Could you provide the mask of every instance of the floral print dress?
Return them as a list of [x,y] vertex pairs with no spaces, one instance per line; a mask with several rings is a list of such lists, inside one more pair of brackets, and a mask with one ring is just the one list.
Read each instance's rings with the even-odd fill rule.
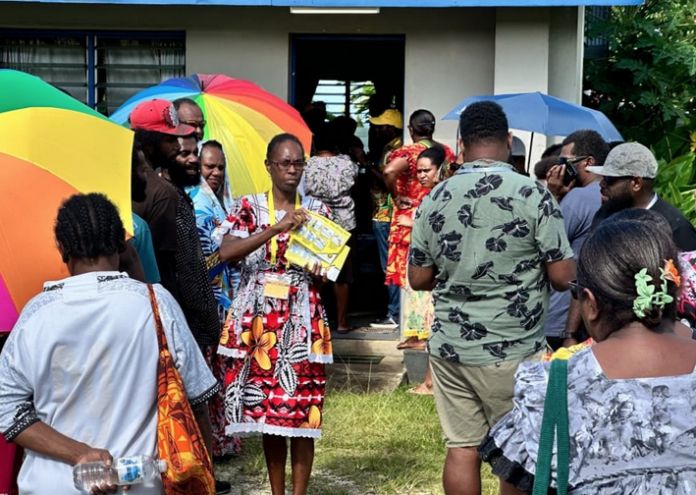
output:
[[[568,360],[568,399],[570,446],[570,463],[569,494],[606,495],[692,494],[696,485],[696,414],[696,370],[686,375],[635,379],[607,379],[590,346],[577,352]],[[494,427],[478,449],[482,459],[491,464],[493,473],[525,492],[531,493],[539,450],[539,438],[550,367],[550,363],[522,363],[517,371],[513,410]],[[556,481],[556,456],[554,452],[552,463],[552,487]]]
[[[312,283],[311,276],[298,266],[288,265],[285,254],[290,234],[285,233],[277,236],[277,262],[272,266],[270,241],[246,257],[241,264],[241,283],[220,340],[219,353],[232,358],[225,380],[225,410],[228,423],[227,434],[243,436],[258,433],[295,437],[320,438],[326,379],[324,365],[333,362],[330,333],[319,293]],[[245,239],[270,227],[267,194],[263,193],[238,199],[233,206],[231,213],[220,229],[219,235],[227,234]],[[264,293],[267,277],[271,272],[291,278],[289,297],[285,299],[266,297]],[[330,212],[324,204],[314,198],[303,197],[302,207],[328,217]],[[285,215],[285,211],[275,211],[277,222]]]
[[[410,199],[412,203],[412,208],[404,209],[394,208],[391,220],[388,255],[385,284],[406,287],[406,272],[408,253],[411,241],[411,228],[397,225],[399,217],[407,215],[411,218],[423,199],[431,190],[423,187],[417,179],[417,159],[421,152],[433,145],[427,141],[419,141],[419,142],[403,146],[389,156],[389,162],[399,158],[405,158],[408,163],[408,170],[398,176],[396,185],[399,196]],[[451,163],[457,158],[449,147],[442,145],[446,153],[446,163]]]
[[351,231],[356,228],[355,203],[351,195],[351,190],[355,183],[359,170],[357,165],[351,161],[347,155],[321,157],[317,156],[310,158],[304,174],[305,193],[322,201],[331,208],[331,220],[346,230]]

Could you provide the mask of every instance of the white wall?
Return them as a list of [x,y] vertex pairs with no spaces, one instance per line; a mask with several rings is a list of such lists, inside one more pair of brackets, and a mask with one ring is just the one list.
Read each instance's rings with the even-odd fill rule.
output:
[[[210,24],[204,29],[193,27],[187,31],[187,59],[189,72],[223,72],[254,81],[284,99],[288,99],[290,72],[290,34],[338,34],[349,35],[372,34],[405,34],[405,116],[420,108],[427,108],[440,118],[461,101],[471,95],[489,92],[493,89],[494,36],[494,12],[490,9],[385,9],[378,15],[290,15],[288,9],[245,9],[237,10],[233,24]],[[456,122],[438,122],[437,139],[454,146],[456,135]]]
[[[581,103],[584,18],[582,8],[568,7],[566,8],[515,8],[497,9],[495,48],[495,94],[540,91],[576,103]],[[556,137],[548,137],[536,134],[530,150],[531,133],[522,131],[513,130],[514,135],[519,137],[526,143],[528,158],[531,150],[530,170],[537,161],[547,146],[560,140]]]
[[[290,40],[292,34],[405,34],[405,115],[419,108],[429,108],[439,119],[466,97],[478,94],[530,91],[547,91],[566,98],[577,93],[576,73],[581,65],[581,50],[577,48],[578,8],[513,8],[383,9],[379,15],[291,15],[288,8],[192,6],[160,6],[48,4],[4,3],[0,4],[0,27],[71,29],[186,30],[187,73],[223,73],[255,82],[283,99],[288,99],[290,75]],[[456,122],[439,122],[436,138],[454,146],[456,134]]]
[[[405,74],[405,115],[419,108],[429,108],[439,118],[464,99],[474,94],[489,93],[493,90],[493,76],[495,11],[491,9],[383,9],[379,15],[291,15],[288,8],[221,7],[175,7],[112,5],[13,4],[1,3],[0,8],[0,22],[3,27],[88,29],[186,30],[187,72],[222,73],[253,81],[283,99],[288,99],[291,34],[404,34],[406,41]],[[456,132],[456,122],[442,122],[438,124],[437,138],[454,146]]]

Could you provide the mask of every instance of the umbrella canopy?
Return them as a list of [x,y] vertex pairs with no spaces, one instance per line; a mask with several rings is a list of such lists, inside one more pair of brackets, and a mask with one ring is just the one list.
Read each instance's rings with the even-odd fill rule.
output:
[[56,247],[53,230],[59,204],[75,193],[102,192],[117,205],[127,230],[132,233],[132,220],[130,190],[133,133],[111,122],[101,115],[38,78],[18,71],[0,70],[0,168],[2,175],[0,182],[0,333],[11,330],[21,310],[29,299],[41,291],[44,281],[64,278],[69,275]]
[[444,117],[444,120],[458,120],[461,113],[467,106],[475,102],[484,101],[494,101],[501,105],[507,116],[510,128],[539,133],[549,136],[566,136],[578,130],[587,129],[596,131],[607,141],[623,141],[622,136],[607,117],[602,112],[578,105],[538,92],[512,94],[477,96],[469,98],[458,105]]
[[184,97],[192,99],[200,106],[207,122],[204,139],[217,139],[224,147],[227,159],[227,166],[234,197],[262,192],[271,188],[270,179],[264,165],[265,154],[268,143],[276,134],[287,133],[295,134],[304,145],[305,151],[309,152],[312,138],[311,132],[298,112],[285,102],[250,82],[221,75],[194,74],[185,78],[169,79],[156,86],[141,91],[121,106],[110,118],[118,124],[127,125],[130,113],[140,103],[157,97],[171,101]]

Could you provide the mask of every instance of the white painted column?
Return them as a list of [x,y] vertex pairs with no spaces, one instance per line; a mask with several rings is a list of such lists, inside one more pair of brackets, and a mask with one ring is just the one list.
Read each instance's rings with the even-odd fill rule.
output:
[[[496,94],[540,91],[574,103],[581,103],[582,79],[583,71],[584,7],[557,7],[555,8],[506,8],[497,9],[496,21],[495,56],[495,80],[494,85]],[[534,165],[547,146],[563,138],[534,135],[533,149],[529,149],[530,133],[512,129],[513,133],[522,139],[527,146],[527,152],[532,154],[531,166]]]
[[[550,8],[498,8],[496,18],[495,55],[495,67],[494,86],[495,94],[518,93],[539,91],[545,93],[549,93],[549,42],[551,17]],[[531,133],[512,129],[513,134],[525,141],[528,162],[531,153],[530,173],[541,154],[546,148],[546,137],[535,133],[531,150],[530,147]]]

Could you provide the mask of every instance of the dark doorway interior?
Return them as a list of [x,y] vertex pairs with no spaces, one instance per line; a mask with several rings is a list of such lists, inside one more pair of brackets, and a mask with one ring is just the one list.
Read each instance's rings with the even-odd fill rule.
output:
[[[405,40],[403,36],[356,36],[296,35],[292,37],[291,102],[301,113],[313,102],[320,100],[325,102],[332,115],[342,114],[358,120],[359,129],[356,134],[363,139],[366,151],[372,156],[379,156],[381,150],[369,150],[367,134],[369,116],[366,105],[355,104],[355,93],[368,86],[371,92],[391,102],[393,107],[403,111]],[[373,316],[383,316],[386,311],[386,291],[376,243],[372,231],[371,217],[370,174],[360,174],[355,190],[356,207],[358,218],[354,263],[355,271],[355,282],[351,288],[349,312],[354,325],[362,324]],[[324,295],[331,320],[333,310],[333,294],[329,286]],[[332,96],[327,93],[340,90],[346,88],[342,96]]]
[[292,50],[292,76],[291,87],[292,103],[300,112],[312,102],[320,80],[359,81],[372,81],[377,93],[394,98],[396,108],[402,109],[404,97],[404,53],[405,41],[403,36],[329,36],[297,35],[293,37]]

